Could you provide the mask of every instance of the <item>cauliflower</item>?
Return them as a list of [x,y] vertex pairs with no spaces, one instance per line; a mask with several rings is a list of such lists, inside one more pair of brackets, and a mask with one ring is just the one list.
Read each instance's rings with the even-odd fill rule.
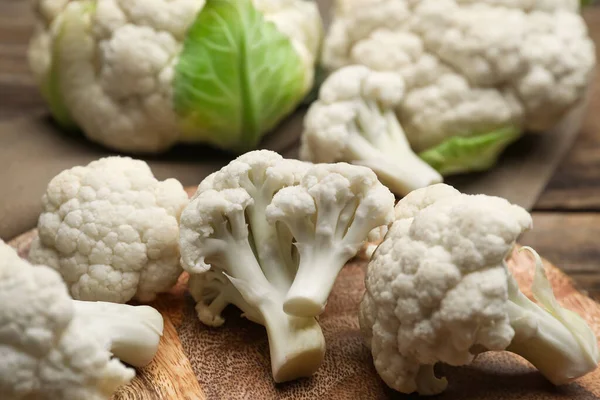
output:
[[34,76],[56,120],[66,128],[80,128],[89,139],[113,149],[135,153],[164,151],[179,141],[208,143],[226,149],[238,151],[255,148],[262,136],[273,128],[297,106],[313,85],[315,64],[322,36],[322,25],[316,5],[312,1],[296,0],[34,0],[38,26],[30,43],[29,60]]
[[266,211],[267,221],[275,225],[282,223],[291,234],[298,252],[299,261],[294,281],[288,292],[283,306],[286,313],[304,317],[316,316],[322,313],[337,276],[347,261],[357,254],[372,229],[391,223],[393,217],[394,197],[390,191],[378,181],[374,173],[367,168],[338,163],[317,165],[306,172],[299,185],[286,187],[276,193]]
[[135,375],[135,371],[122,364],[115,356],[133,366],[140,367],[149,363],[155,355],[163,329],[162,315],[151,307],[143,306],[136,307],[112,303],[80,302],[71,299],[59,275],[53,270],[45,266],[33,266],[20,258],[12,248],[0,241],[0,336],[0,392],[4,400],[108,400],[113,392],[120,386],[128,383]]
[[[368,169],[345,164],[333,165],[312,165],[295,160],[284,159],[276,153],[264,150],[244,154],[202,182],[196,194],[182,213],[180,240],[182,265],[191,275],[188,288],[197,302],[196,308],[199,319],[208,326],[221,326],[224,322],[221,312],[230,303],[241,309],[245,317],[266,327],[269,342],[273,378],[278,383],[314,374],[323,360],[325,348],[323,335],[314,315],[320,313],[339,269],[358,249],[369,230],[391,218],[393,198]],[[318,305],[294,297],[294,315],[287,315],[284,305],[289,298],[288,292],[311,299],[316,295]]]
[[485,0],[337,0],[333,21],[324,43],[322,62],[330,72],[348,65],[361,64],[377,71],[394,72],[404,78],[405,95],[395,108],[412,148],[426,161],[444,175],[489,168],[507,145],[517,139],[525,131],[545,131],[551,127],[583,99],[595,62],[594,44],[588,36],[586,26],[578,11],[578,0]]
[[370,70],[363,66],[348,66],[334,72],[321,86],[318,100],[312,104],[305,118],[299,158],[315,162],[324,162],[345,161],[369,167],[376,173],[381,181],[397,194],[405,195],[414,190],[442,181],[442,176],[413,152],[397,119],[394,110],[402,101],[404,94],[404,81],[400,75],[390,72],[379,72]]
[[595,369],[600,358],[594,333],[582,318],[557,303],[539,257],[535,252],[536,270],[532,290],[540,305],[532,302],[520,290],[504,263],[520,234],[532,226],[531,217],[525,210],[500,198],[481,195],[474,196],[464,195],[446,185],[436,185],[413,192],[396,205],[396,219],[369,264],[366,279],[366,292],[360,306],[359,318],[361,329],[372,353],[376,370],[388,386],[403,393],[417,392],[424,395],[438,394],[446,389],[446,378],[439,379],[434,374],[434,364],[441,362],[454,366],[470,364],[478,353],[490,350],[506,350],[521,355],[533,364],[546,378],[556,385],[565,384]]
[[158,182],[145,162],[121,157],[109,157],[95,161],[84,167],[77,167],[64,171],[51,180],[42,199],[44,209],[38,220],[39,237],[33,242],[29,257],[32,262],[50,266],[61,274],[73,298],[80,300],[98,300],[121,303],[134,299],[144,302],[152,301],[158,293],[168,291],[176,282],[182,271],[179,261],[178,239],[179,233],[178,222],[180,214],[189,200],[181,184],[174,179]]

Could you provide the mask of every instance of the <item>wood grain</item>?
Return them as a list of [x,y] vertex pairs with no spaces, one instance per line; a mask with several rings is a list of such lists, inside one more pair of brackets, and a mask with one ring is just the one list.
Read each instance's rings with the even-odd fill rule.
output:
[[0,119],[6,119],[39,112],[47,109],[30,72],[27,60],[27,46],[33,30],[34,19],[31,10],[31,2],[26,0],[0,0]]
[[[596,211],[600,210],[600,113],[600,68],[596,67],[596,75],[590,98],[589,110],[584,119],[581,131],[575,143],[562,162],[536,204],[534,210],[581,210]],[[596,44],[596,57],[600,61],[600,7],[594,7],[584,11],[584,17],[588,25],[590,34]]]
[[552,260],[567,274],[573,278],[578,288],[600,301],[600,247],[598,243],[600,236],[600,215],[596,213],[570,213],[548,212],[538,212],[533,214],[534,228],[520,239],[522,243],[533,247],[541,254]]
[[164,319],[164,330],[158,351],[152,363],[146,367],[137,371],[136,378],[128,385],[121,387],[113,396],[112,400],[157,400],[170,399],[193,400],[202,400],[206,399],[204,392],[196,378],[189,361],[185,355],[175,327],[166,311],[170,306],[159,302],[152,305],[160,311]]
[[[111,400],[289,399],[407,399],[416,397],[401,395],[392,391],[384,385],[375,372],[369,350],[364,345],[358,328],[357,309],[364,290],[365,262],[357,259],[347,265],[338,277],[324,314],[320,318],[327,345],[326,358],[320,370],[311,378],[283,384],[274,385],[270,373],[268,345],[264,328],[241,318],[238,310],[230,306],[225,313],[226,321],[223,327],[214,329],[202,325],[196,318],[193,301],[185,292],[186,276],[182,276],[175,288],[152,305],[160,311],[165,319],[165,333],[156,357],[149,366],[140,370],[132,383],[120,389]],[[524,360],[509,353],[489,353],[480,356],[471,366],[456,368],[440,366],[438,372],[448,377],[450,384],[448,391],[435,399],[449,400],[483,399],[488,400],[546,400],[563,399],[600,400],[600,369],[568,385],[557,388],[551,385]],[[596,332],[600,336],[600,305],[576,290],[571,279],[553,265],[545,261],[547,273],[560,303],[583,316]],[[533,273],[533,263],[526,253],[514,253],[509,266],[524,293],[529,296]],[[31,231],[10,242],[25,258],[31,242],[37,232]]]

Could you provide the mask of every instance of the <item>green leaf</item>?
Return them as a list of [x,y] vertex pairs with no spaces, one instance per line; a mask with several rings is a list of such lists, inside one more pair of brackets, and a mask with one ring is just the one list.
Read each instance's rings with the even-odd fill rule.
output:
[[223,148],[244,151],[256,148],[262,136],[270,130],[297,106],[303,97],[305,74],[303,64],[288,38],[282,33],[255,8],[250,0],[208,0],[188,32],[176,70],[174,82],[174,108],[179,117],[184,141],[208,142]]
[[437,146],[422,152],[419,156],[444,176],[476,171],[481,171],[489,169],[496,163],[499,156],[507,146],[518,139],[522,134],[521,130],[513,126],[509,126],[491,132],[473,136],[465,137],[454,136],[448,139]]

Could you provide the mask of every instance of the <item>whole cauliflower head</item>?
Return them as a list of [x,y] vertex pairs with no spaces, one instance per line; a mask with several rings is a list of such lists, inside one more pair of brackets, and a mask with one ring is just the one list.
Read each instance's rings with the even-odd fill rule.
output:
[[158,182],[145,162],[124,157],[108,157],[64,171],[51,180],[42,199],[43,209],[38,222],[38,236],[33,243],[29,257],[32,262],[47,265],[57,270],[63,278],[73,298],[80,300],[91,300],[121,303],[134,299],[144,302],[152,301],[158,293],[168,291],[176,282],[182,271],[179,261],[179,250],[178,246],[179,230],[178,223],[181,212],[188,202],[188,196],[180,183],[173,178]]
[[33,266],[21,259],[11,247],[0,241],[0,326],[0,392],[4,400],[24,400],[28,399],[45,400],[107,400],[118,386],[128,383],[135,375],[135,370],[126,367],[107,350],[105,338],[97,334],[97,330],[86,329],[86,321],[77,317],[74,305],[58,272],[44,266]]
[[417,391],[422,394],[439,393],[446,387],[446,379],[436,379],[433,373],[433,365],[440,361],[454,366],[468,364],[474,359],[473,348],[479,347],[491,350],[503,350],[510,344],[514,334],[507,313],[508,287],[504,259],[512,249],[516,240],[532,223],[530,215],[523,209],[503,199],[481,195],[475,196],[464,195],[448,186],[441,184],[418,190],[401,200],[396,207],[396,219],[382,243],[377,249],[369,265],[366,280],[366,292],[361,304],[359,317],[361,328],[372,353],[376,369],[388,386],[405,393]]
[[321,20],[315,3],[303,0],[153,0],[34,0],[37,26],[28,52],[31,68],[56,120],[67,128],[79,127],[88,138],[113,149],[130,152],[156,152],[165,150],[180,141],[209,143],[226,149],[241,150],[255,147],[263,135],[290,113],[312,87],[315,63],[322,35]]
[[[361,64],[378,71],[396,72],[404,78],[405,94],[396,111],[412,147],[418,152],[431,151],[425,159],[440,170],[444,168],[443,160],[470,143],[465,139],[472,138],[471,145],[500,152],[508,143],[498,146],[493,143],[513,141],[522,130],[541,131],[549,129],[583,98],[595,63],[594,45],[589,37],[576,0],[535,1],[487,0],[481,1],[459,0],[337,0],[333,22],[324,43],[322,62],[327,69],[335,70],[347,65]],[[462,170],[483,169],[463,165]]]

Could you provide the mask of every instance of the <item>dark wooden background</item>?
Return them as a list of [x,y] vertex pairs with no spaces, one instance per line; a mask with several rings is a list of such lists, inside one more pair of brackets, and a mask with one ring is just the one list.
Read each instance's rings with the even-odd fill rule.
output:
[[[598,68],[590,105],[580,135],[542,194],[534,208],[534,231],[525,236],[521,242],[532,246],[575,279],[578,286],[600,301],[600,68]],[[27,66],[26,51],[33,24],[29,0],[0,0],[0,121],[22,116],[44,113],[45,106],[35,86]],[[590,7],[583,12],[593,38],[600,49],[600,7]]]

